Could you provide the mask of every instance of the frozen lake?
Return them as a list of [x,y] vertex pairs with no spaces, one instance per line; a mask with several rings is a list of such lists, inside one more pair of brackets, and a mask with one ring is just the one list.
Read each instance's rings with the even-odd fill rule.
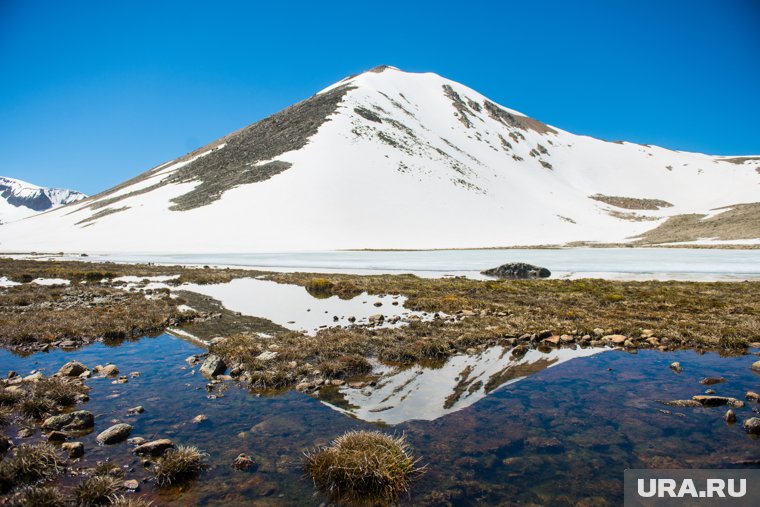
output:
[[279,271],[301,271],[331,273],[376,274],[413,273],[423,277],[463,276],[483,278],[479,271],[508,262],[527,262],[551,269],[553,278],[578,278],[593,277],[626,280],[654,280],[735,281],[760,279],[760,250],[740,250],[661,248],[570,248],[564,249],[445,250],[429,251],[354,251],[223,254],[125,255],[90,256],[88,260],[105,260],[129,262],[151,262],[168,264],[230,266],[257,268]]

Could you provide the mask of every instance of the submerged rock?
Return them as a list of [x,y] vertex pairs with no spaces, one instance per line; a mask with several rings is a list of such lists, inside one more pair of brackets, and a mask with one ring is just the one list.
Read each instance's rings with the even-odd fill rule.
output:
[[497,267],[482,271],[481,274],[508,279],[520,279],[543,278],[551,277],[551,272],[545,268],[520,262],[515,263],[508,263]]
[[712,385],[726,382],[726,379],[722,377],[707,377],[700,380],[700,384],[707,385]]
[[233,463],[233,467],[238,470],[245,470],[249,469],[255,465],[255,461],[245,453],[240,453],[236,458]]
[[744,421],[743,426],[745,430],[748,434],[760,435],[760,418],[756,417],[751,418]]
[[693,400],[673,400],[669,401],[665,401],[661,403],[669,406],[685,408],[683,407],[699,407],[703,406],[699,401]]
[[729,424],[733,424],[735,423],[737,419],[736,414],[732,411],[734,410],[728,409],[724,416],[725,421]]
[[94,417],[91,412],[84,410],[80,410],[72,412],[49,417],[42,423],[42,428],[46,430],[85,430],[93,428],[94,424]]
[[680,363],[681,362],[674,362],[669,365],[670,369],[677,373],[681,373],[682,371],[682,367]]
[[68,453],[69,457],[73,459],[81,457],[84,455],[84,444],[81,442],[67,442],[62,444],[62,449]]
[[120,423],[114,425],[97,435],[96,440],[102,444],[114,444],[127,439],[133,428],[131,425],[124,423]]
[[733,408],[740,408],[744,406],[744,402],[735,398],[721,396],[707,395],[698,395],[691,398],[695,401],[699,402],[702,406],[714,407],[715,406],[727,405]]

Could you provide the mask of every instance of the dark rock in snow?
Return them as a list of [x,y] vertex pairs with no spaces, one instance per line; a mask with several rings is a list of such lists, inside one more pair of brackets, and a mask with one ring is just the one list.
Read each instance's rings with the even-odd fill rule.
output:
[[546,278],[551,276],[551,272],[546,268],[518,262],[519,263],[509,263],[490,269],[480,272],[485,275],[497,277],[499,278],[516,279]]

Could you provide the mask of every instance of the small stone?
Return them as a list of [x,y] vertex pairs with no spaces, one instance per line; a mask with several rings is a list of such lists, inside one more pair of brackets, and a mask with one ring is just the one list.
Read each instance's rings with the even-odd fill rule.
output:
[[55,442],[62,442],[68,439],[68,434],[64,432],[55,430],[47,434],[47,437],[48,441]]
[[168,439],[159,439],[153,441],[147,442],[140,445],[133,450],[134,454],[145,456],[148,455],[154,457],[158,457],[164,454],[169,449],[175,447],[172,441]]
[[270,361],[274,359],[278,356],[278,352],[274,351],[264,351],[255,358],[261,361]]
[[752,418],[745,420],[743,424],[743,427],[748,434],[760,435],[760,418],[756,417],[752,417]]
[[682,371],[682,367],[680,363],[681,362],[674,362],[669,365],[670,369],[671,369],[677,373],[681,373]]
[[712,385],[720,383],[726,382],[726,379],[722,377],[707,377],[700,380],[700,384],[707,385]]
[[338,379],[334,379],[329,383],[334,386],[340,386],[344,384],[345,382],[344,380]]
[[705,392],[705,394],[709,395],[713,395],[717,393],[716,392],[714,389],[707,389]]
[[76,377],[83,373],[87,370],[86,366],[81,363],[77,361],[70,361],[62,366],[58,371],[58,374],[62,376],[72,377]]
[[751,368],[752,370],[760,372],[760,360],[755,362],[751,365]]
[[620,345],[624,344],[627,339],[627,337],[623,335],[617,334],[612,334],[610,335],[606,335],[602,337],[602,340],[605,341],[610,342],[616,345]]
[[255,465],[255,461],[245,453],[240,453],[236,458],[233,463],[233,467],[238,470],[247,470]]
[[382,306],[382,302],[378,302],[380,301],[374,303],[375,308],[376,307],[380,307]]
[[129,408],[127,411],[128,415],[135,415],[140,414],[144,412],[144,407],[142,406],[135,406],[137,407]]
[[382,314],[373,314],[368,317],[368,320],[370,324],[379,324],[383,322],[385,318]]
[[68,453],[69,457],[73,459],[81,457],[84,455],[84,444],[81,442],[66,442],[61,445],[62,449]]
[[747,400],[756,402],[760,402],[760,394],[757,393],[753,391],[748,391],[745,396]]
[[138,446],[144,444],[146,441],[146,439],[142,437],[134,437],[128,439],[127,442],[129,445],[133,445]]
[[133,479],[128,479],[123,482],[123,487],[128,490],[137,490],[139,487],[139,483],[137,480]]
[[131,425],[124,423],[120,423],[114,425],[97,435],[96,439],[99,443],[108,445],[118,443],[127,439],[133,428]]
[[560,340],[560,336],[556,335],[554,335],[543,339],[543,342],[550,345],[555,346],[559,345]]
[[18,438],[28,438],[34,435],[35,431],[33,429],[29,428],[22,428],[18,430],[17,435]]
[[109,364],[101,368],[100,372],[95,372],[94,370],[94,373],[109,377],[117,376],[119,374],[119,370],[117,366],[113,364]]
[[207,416],[203,414],[199,414],[192,419],[191,422],[195,424],[199,424],[209,419],[208,418]]
[[130,372],[130,377],[135,378],[139,377],[140,376],[140,372],[136,371]]
[[727,411],[724,416],[725,421],[729,424],[733,424],[735,423],[737,419],[736,415],[733,410],[729,409]]

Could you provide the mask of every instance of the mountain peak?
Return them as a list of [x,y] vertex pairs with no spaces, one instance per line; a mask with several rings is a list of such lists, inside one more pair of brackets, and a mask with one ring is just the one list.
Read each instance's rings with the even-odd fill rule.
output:
[[757,202],[758,159],[714,157],[628,143],[617,144],[565,132],[501,105],[469,87],[433,73],[409,73],[384,65],[345,79],[296,104],[184,156],[158,166],[122,184],[71,207],[5,226],[2,248],[18,251],[84,249],[95,251],[237,252],[371,248],[468,248],[584,242],[691,241],[760,241],[760,205],[739,205]]

